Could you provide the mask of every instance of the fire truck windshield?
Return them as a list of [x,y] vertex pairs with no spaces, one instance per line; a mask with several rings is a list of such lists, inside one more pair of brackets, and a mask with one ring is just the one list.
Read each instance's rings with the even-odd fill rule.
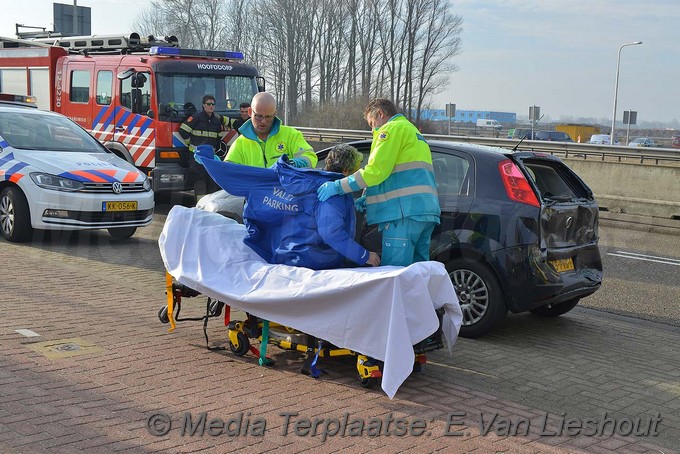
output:
[[250,102],[257,89],[255,77],[233,76],[221,74],[205,74],[157,73],[158,104],[159,119],[174,122],[182,122],[189,116],[202,109],[202,96],[209,94],[214,96],[216,100],[215,112],[224,115],[238,117],[239,105],[244,102]]

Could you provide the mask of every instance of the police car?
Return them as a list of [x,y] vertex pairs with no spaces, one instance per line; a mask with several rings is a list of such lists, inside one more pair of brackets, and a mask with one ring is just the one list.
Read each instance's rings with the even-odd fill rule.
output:
[[[71,230],[106,229],[115,240],[131,237],[137,228],[151,223],[154,206],[154,195],[148,178],[132,165],[110,152],[76,123],[59,114],[22,106],[22,102],[5,102],[0,95],[0,234],[9,241],[18,242],[30,240],[34,229],[47,230]],[[25,96],[24,104],[31,99]]]

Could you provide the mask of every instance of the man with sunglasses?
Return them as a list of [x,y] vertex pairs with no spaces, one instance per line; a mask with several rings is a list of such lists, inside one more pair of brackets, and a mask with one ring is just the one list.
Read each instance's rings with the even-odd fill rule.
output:
[[240,135],[231,146],[224,161],[263,168],[269,167],[276,163],[281,155],[286,154],[295,167],[315,167],[317,163],[317,157],[312,147],[306,142],[301,133],[294,128],[283,125],[281,121],[276,115],[276,100],[270,93],[260,92],[254,96],[248,110],[250,118],[239,129]]
[[[211,145],[216,152],[220,150],[220,135],[228,126],[229,117],[219,115],[215,113],[215,97],[212,95],[204,95],[202,101],[202,110],[186,119],[179,128],[179,133],[191,152],[195,153],[197,146],[206,144]],[[197,202],[203,195],[214,192],[219,189],[213,179],[208,175],[203,166],[194,159],[190,159],[189,163],[190,171],[194,193]]]

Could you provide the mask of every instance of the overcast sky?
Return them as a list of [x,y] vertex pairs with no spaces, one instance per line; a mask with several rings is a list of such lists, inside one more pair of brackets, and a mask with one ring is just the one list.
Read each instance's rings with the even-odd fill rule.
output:
[[[446,103],[455,103],[458,109],[509,111],[527,117],[529,105],[538,105],[545,116],[553,120],[584,117],[611,121],[618,51],[622,44],[643,40],[643,45],[624,47],[621,54],[617,117],[620,121],[624,109],[638,111],[638,122],[680,120],[680,0],[455,0],[453,11],[463,17],[462,52],[455,60],[460,70],[452,75],[449,87],[432,105],[443,108]],[[77,0],[78,6],[92,7],[92,32],[100,34],[130,32],[132,23],[139,12],[150,4],[150,0]],[[3,1],[0,17],[0,35],[14,36],[14,23],[52,28],[52,0]]]

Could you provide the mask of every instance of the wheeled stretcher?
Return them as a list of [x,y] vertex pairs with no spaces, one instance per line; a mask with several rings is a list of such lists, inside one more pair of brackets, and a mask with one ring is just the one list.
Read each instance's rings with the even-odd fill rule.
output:
[[[184,320],[175,308],[181,305],[181,298],[192,297],[199,293],[209,298],[204,317],[204,332],[208,321],[224,311],[230,349],[240,355],[259,354],[261,364],[268,364],[267,344],[307,354],[302,370],[314,374],[315,359],[347,355],[356,355],[358,373],[367,386],[379,381],[383,389],[391,399],[401,384],[421,363],[426,352],[441,348],[445,342],[450,349],[455,341],[463,317],[452,283],[444,266],[438,262],[421,262],[405,267],[347,268],[315,271],[308,268],[269,264],[242,242],[247,228],[218,214],[176,205],[169,213],[158,242],[167,274],[168,298],[166,308],[161,308],[159,315],[174,327],[175,322]],[[230,320],[227,307],[249,313],[245,320]],[[258,350],[253,344],[260,341]]]
[[[300,373],[318,378],[322,370],[318,366],[319,359],[343,356],[355,356],[359,382],[364,387],[371,388],[381,379],[383,362],[346,348],[340,348],[330,343],[287,326],[261,319],[247,312],[245,320],[230,320],[231,310],[230,306],[220,301],[207,297],[205,315],[198,317],[181,317],[182,299],[202,296],[198,291],[173,281],[172,276],[166,272],[166,294],[167,304],[160,308],[158,314],[159,320],[165,324],[170,323],[172,332],[177,322],[194,321],[202,321],[207,348],[211,349],[207,332],[207,326],[209,318],[219,318],[224,311],[224,324],[227,328],[229,349],[235,356],[242,357],[250,353],[258,357],[260,365],[269,366],[274,365],[274,361],[266,355],[267,345],[273,345],[281,349],[297,351],[306,354]],[[444,310],[439,308],[436,312],[439,319],[439,325],[436,331],[430,336],[413,346],[415,356],[413,371],[418,373],[427,361],[426,353],[440,349],[444,346],[441,326]],[[259,341],[259,348],[254,346],[250,340]]]

